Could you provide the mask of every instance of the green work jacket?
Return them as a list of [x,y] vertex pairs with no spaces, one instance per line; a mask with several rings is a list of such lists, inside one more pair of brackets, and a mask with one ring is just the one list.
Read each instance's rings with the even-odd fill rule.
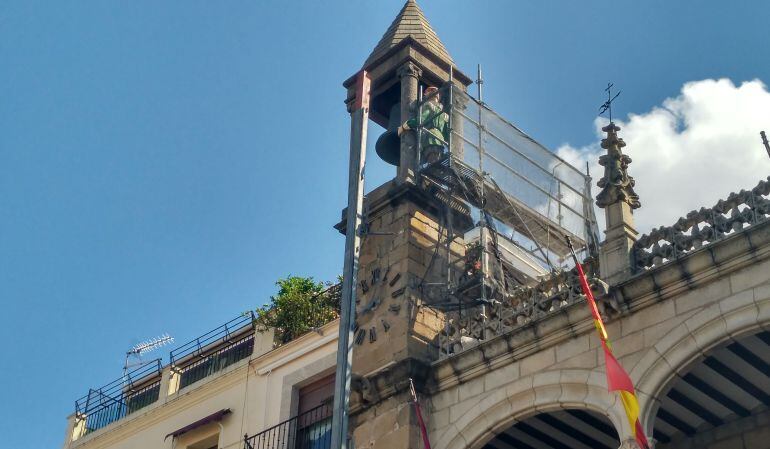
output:
[[[420,112],[420,116],[423,128],[422,137],[422,146],[445,146],[448,139],[449,130],[448,125],[449,117],[447,113],[443,111],[442,105],[430,101],[422,105]],[[406,122],[410,129],[417,131],[419,126],[418,118],[414,117]]]

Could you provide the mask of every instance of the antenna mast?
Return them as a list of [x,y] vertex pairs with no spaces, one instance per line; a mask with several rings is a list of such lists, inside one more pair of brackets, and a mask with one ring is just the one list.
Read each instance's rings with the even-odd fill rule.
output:
[[[173,342],[175,339],[165,332],[164,334],[137,344],[127,351],[126,353],[123,371],[124,382],[125,382],[127,374],[129,368],[136,366],[141,366],[145,364],[141,358],[142,354],[147,353]],[[129,358],[133,356],[136,360],[129,364]]]

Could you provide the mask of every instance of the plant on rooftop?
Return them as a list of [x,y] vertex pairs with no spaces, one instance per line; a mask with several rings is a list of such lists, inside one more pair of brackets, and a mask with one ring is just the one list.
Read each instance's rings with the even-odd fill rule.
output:
[[289,276],[279,280],[275,284],[280,288],[276,296],[271,296],[269,303],[257,309],[255,323],[258,329],[264,329],[271,328],[275,329],[275,343],[282,344],[288,342],[312,330],[320,327],[337,318],[339,307],[338,298],[327,290],[329,283],[315,282],[312,277]]

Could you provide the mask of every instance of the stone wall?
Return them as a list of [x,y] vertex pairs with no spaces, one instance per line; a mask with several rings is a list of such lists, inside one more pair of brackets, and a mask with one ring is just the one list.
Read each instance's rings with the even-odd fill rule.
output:
[[[388,183],[367,195],[366,207],[368,211],[365,234],[362,243],[357,283],[357,299],[355,335],[353,345],[353,371],[350,431],[358,447],[378,448],[411,447],[421,441],[415,413],[410,405],[409,378],[413,379],[419,390],[425,383],[431,362],[438,357],[435,342],[445,320],[440,312],[424,306],[424,285],[444,280],[447,268],[436,255],[437,243],[446,240],[446,229],[441,223],[439,203],[414,186]],[[452,251],[460,256],[464,248],[461,241],[453,242]]]
[[[736,338],[770,328],[770,223],[765,222],[672,262],[635,276],[610,290],[627,311],[608,322],[607,328],[616,355],[636,385],[644,422],[650,435],[659,403],[657,399],[677,377],[710,350]],[[585,304],[575,304],[533,326],[516,330],[434,364],[435,377],[430,398],[426,402],[431,438],[437,448],[481,448],[486,441],[518,420],[538,412],[573,407],[589,409],[606,415],[616,428],[622,440],[629,440],[632,434],[616,396],[607,392],[603,356]],[[730,440],[717,433],[701,447],[742,447],[717,442],[759,438],[761,431],[733,434]]]

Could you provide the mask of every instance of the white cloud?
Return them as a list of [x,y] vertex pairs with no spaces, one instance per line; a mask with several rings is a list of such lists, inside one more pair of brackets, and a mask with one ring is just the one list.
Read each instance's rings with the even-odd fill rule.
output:
[[[641,114],[629,114],[628,120],[615,122],[623,129],[618,134],[628,143],[623,151],[633,159],[628,172],[636,181],[636,190],[643,206],[635,211],[636,228],[641,233],[647,233],[654,227],[671,225],[691,210],[712,206],[731,192],[752,188],[770,173],[770,160],[762,145],[759,135],[760,130],[770,131],[770,92],[760,80],[745,82],[736,87],[729,79],[708,80],[685,83],[678,97],[666,99],[661,106]],[[559,155],[577,167],[585,167],[585,162],[589,161],[593,179],[593,195],[599,193],[595,183],[603,175],[603,169],[596,161],[603,152],[598,143],[602,136],[601,128],[607,121],[599,117],[595,122],[598,141],[579,148],[566,144],[556,150]],[[604,228],[604,218],[601,210],[597,209],[600,230]]]

